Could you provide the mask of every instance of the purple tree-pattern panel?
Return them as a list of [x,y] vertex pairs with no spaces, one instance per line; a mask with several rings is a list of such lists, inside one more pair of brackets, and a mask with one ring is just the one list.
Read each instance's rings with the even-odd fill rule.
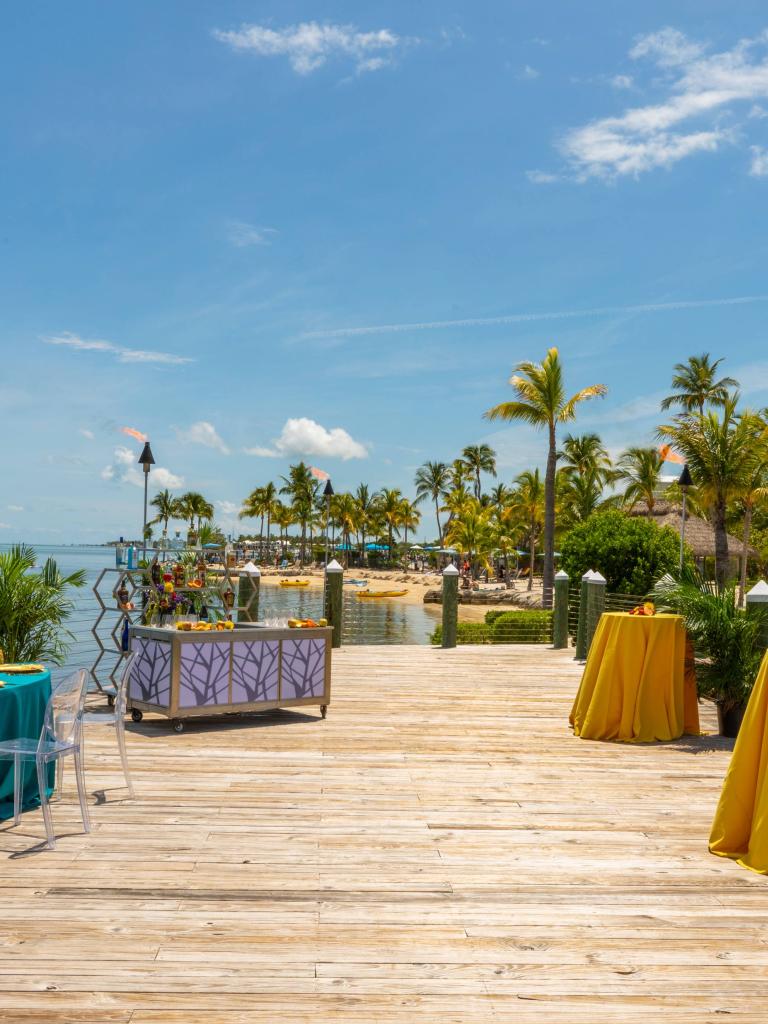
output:
[[169,707],[171,676],[171,642],[161,642],[154,639],[134,637],[132,641],[132,649],[137,655],[132,667],[129,685],[129,698],[163,707]]
[[229,703],[230,644],[226,642],[181,643],[179,685],[179,707],[194,707]]
[[325,639],[306,638],[302,639],[282,641],[281,679],[281,700],[322,696],[324,691],[326,644]]
[[240,641],[232,643],[232,703],[245,702],[276,701],[278,697],[279,657],[279,641]]

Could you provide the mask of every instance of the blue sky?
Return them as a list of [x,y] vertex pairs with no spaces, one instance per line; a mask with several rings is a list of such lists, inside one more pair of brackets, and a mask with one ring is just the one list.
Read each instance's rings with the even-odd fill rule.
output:
[[544,440],[521,426],[501,430],[481,419],[484,410],[509,396],[506,381],[514,364],[559,346],[572,389],[603,381],[610,396],[586,409],[574,428],[599,430],[612,450],[650,439],[673,363],[702,350],[726,357],[726,371],[740,378],[749,404],[768,404],[766,237],[763,227],[768,193],[768,12],[757,2],[536,3],[482,2],[141,2],[119,5],[87,0],[65,5],[49,0],[6,11],[0,64],[3,128],[0,306],[2,454],[1,541],[98,541],[140,527],[141,495],[133,463],[140,447],[118,429],[127,424],[149,434],[158,463],[152,483],[202,491],[218,503],[217,518],[227,527],[241,498],[300,458],[331,472],[335,488],[397,486],[409,493],[415,468],[426,459],[452,459],[465,444],[487,441],[499,450],[501,480],[542,461]]

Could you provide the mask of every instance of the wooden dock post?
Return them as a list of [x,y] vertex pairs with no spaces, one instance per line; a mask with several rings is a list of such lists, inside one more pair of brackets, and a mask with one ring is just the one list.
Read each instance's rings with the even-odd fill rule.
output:
[[575,660],[584,661],[586,657],[587,646],[586,642],[587,610],[588,583],[593,574],[593,570],[588,570],[582,577],[580,587],[575,656]]
[[455,566],[451,564],[444,569],[442,575],[442,649],[455,648],[457,640],[458,594],[459,572]]
[[587,586],[588,593],[587,600],[586,636],[585,643],[586,648],[585,657],[588,655],[597,625],[605,607],[606,587],[606,579],[598,572],[593,572]]
[[568,647],[568,615],[569,593],[569,575],[561,570],[554,576],[555,599],[553,623],[553,649],[564,649]]
[[324,614],[333,630],[332,637],[332,648],[341,648],[342,638],[343,608],[343,567],[334,559],[325,567],[324,590]]

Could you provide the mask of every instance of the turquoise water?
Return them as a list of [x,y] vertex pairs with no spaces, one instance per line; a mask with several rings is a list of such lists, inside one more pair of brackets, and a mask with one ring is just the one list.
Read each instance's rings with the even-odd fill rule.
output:
[[[358,601],[351,587],[345,587],[343,644],[426,644],[440,617],[439,606],[408,605],[394,600]],[[34,545],[40,565],[50,556],[55,559],[62,573],[67,574],[79,569],[86,570],[87,586],[72,593],[75,607],[68,625],[75,638],[67,666],[90,668],[99,650],[91,631],[99,610],[92,588],[103,568],[115,568],[114,549],[99,547]],[[278,586],[265,585],[261,588],[260,617],[307,617],[318,618],[322,616],[322,590],[283,589]],[[110,626],[118,622],[117,614],[106,617],[100,635],[108,637]],[[0,550],[7,550],[8,545],[0,545]]]

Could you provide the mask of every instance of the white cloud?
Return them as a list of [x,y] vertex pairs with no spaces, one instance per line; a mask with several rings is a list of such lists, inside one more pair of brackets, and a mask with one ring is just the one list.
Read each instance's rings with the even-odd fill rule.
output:
[[265,457],[281,457],[295,455],[331,457],[345,460],[367,458],[369,453],[365,446],[352,438],[348,432],[340,427],[327,429],[312,419],[303,417],[288,419],[283,427],[281,434],[274,442],[274,448],[257,447],[244,449],[245,453]]
[[79,432],[83,437],[89,440],[94,440],[95,436],[91,430],[84,428],[80,428]]
[[226,500],[216,500],[215,504],[216,506],[224,516],[232,516],[238,514],[241,506],[237,503]]
[[101,352],[113,355],[119,362],[128,363],[153,363],[175,365],[179,365],[192,362],[191,358],[179,356],[170,353],[128,348],[105,340],[95,339],[84,339],[70,332],[65,332],[59,335],[46,336],[41,339],[46,344],[68,347],[76,351],[88,351]]
[[759,146],[751,146],[750,150],[752,154],[752,158],[749,172],[752,176],[759,177],[768,176],[768,150]]
[[[119,446],[114,449],[113,456],[113,463],[106,466],[100,472],[101,479],[108,481],[117,480],[122,483],[127,483],[137,487],[144,488],[144,475],[143,470],[139,470],[137,464],[138,458],[135,452],[124,446]],[[150,487],[154,490],[167,488],[174,489],[182,487],[184,483],[184,478],[172,473],[166,468],[159,466],[153,466],[150,473]]]
[[540,77],[540,72],[531,66],[526,64],[518,73],[517,78],[524,80],[534,80]]
[[621,74],[613,76],[610,80],[610,84],[617,89],[631,89],[633,86],[633,77],[626,75]]
[[595,178],[609,180],[626,175],[636,176],[657,168],[668,168],[692,154],[718,151],[724,144],[734,144],[741,138],[735,127],[726,123],[741,103],[768,98],[768,58],[765,53],[768,36],[741,40],[732,49],[706,56],[704,46],[690,40],[677,30],[666,28],[656,33],[640,38],[629,53],[635,59],[649,58],[661,70],[667,95],[658,103],[626,109],[620,116],[600,118],[567,133],[560,142],[560,150],[579,181]]
[[364,32],[351,25],[320,24],[316,22],[305,22],[276,30],[254,24],[243,24],[239,30],[214,30],[214,37],[238,52],[248,52],[261,57],[286,56],[294,71],[305,76],[321,67],[332,58],[347,58],[353,61],[357,72],[374,71],[391,64],[394,56],[406,43],[415,43],[413,39],[406,40],[387,28]]
[[768,110],[759,104],[754,104],[751,108],[748,114],[748,118],[761,120],[768,117]]
[[11,529],[11,528],[10,524],[4,523],[5,522],[0,522],[0,529]]
[[24,512],[24,507],[20,505],[11,504],[7,505],[7,510],[14,512]]
[[176,430],[177,436],[182,442],[196,444],[216,450],[226,455],[231,452],[212,424],[207,421],[199,421],[194,423],[186,430]]
[[237,247],[262,246],[269,246],[272,242],[272,237],[278,233],[276,229],[270,227],[258,226],[239,221],[230,223],[228,227],[228,238],[231,244]]

